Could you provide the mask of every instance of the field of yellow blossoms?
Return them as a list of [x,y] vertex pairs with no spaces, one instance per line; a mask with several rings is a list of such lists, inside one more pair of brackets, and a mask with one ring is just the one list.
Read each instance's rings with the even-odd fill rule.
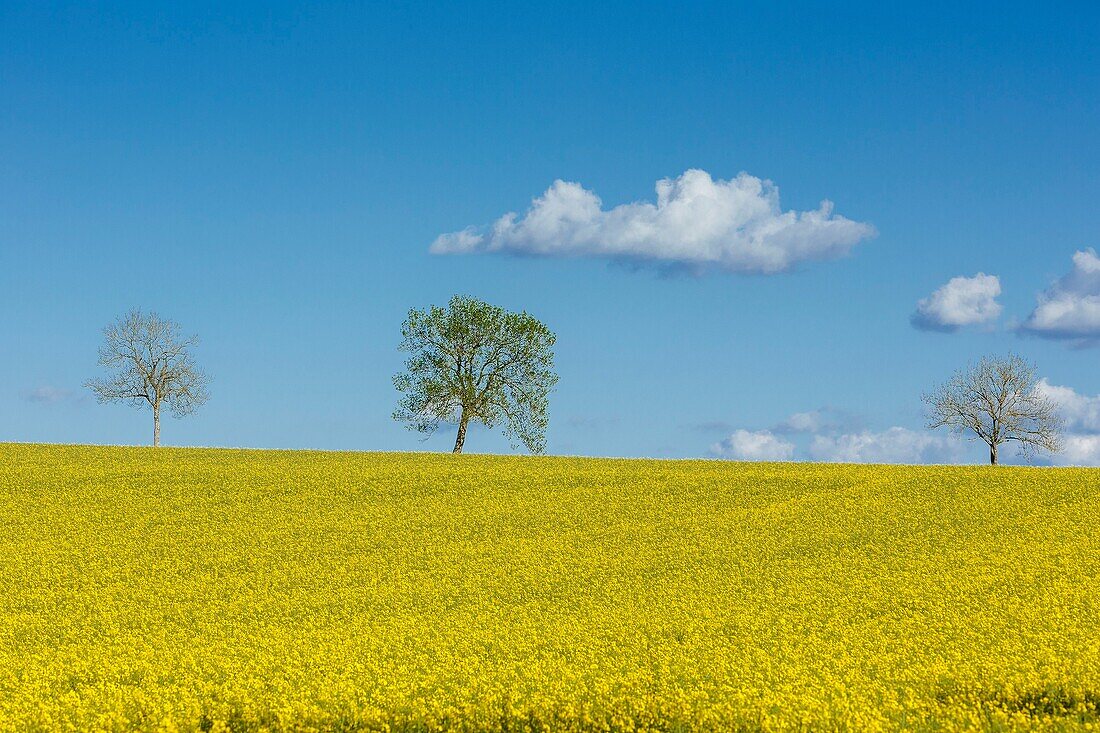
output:
[[588,731],[765,729],[1100,729],[1100,470],[903,467],[427,455],[0,445],[0,731],[186,730]]

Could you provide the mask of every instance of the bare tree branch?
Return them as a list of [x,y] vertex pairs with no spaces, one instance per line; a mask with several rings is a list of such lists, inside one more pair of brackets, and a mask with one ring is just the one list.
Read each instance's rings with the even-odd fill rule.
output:
[[1062,449],[1061,436],[1062,422],[1056,405],[1036,389],[1037,381],[1034,367],[1015,354],[1004,358],[983,358],[975,365],[958,372],[947,382],[934,391],[921,397],[928,407],[929,428],[947,427],[960,434],[973,434],[989,447],[991,464],[998,464],[1000,446],[1009,441],[1017,443],[1021,454],[1030,457],[1038,451],[1056,453]]
[[99,366],[116,371],[104,378],[88,380],[84,385],[93,391],[100,403],[121,402],[140,408],[147,405],[152,408],[154,421],[154,446],[160,445],[160,415],[165,406],[177,418],[191,413],[208,399],[207,386],[209,379],[194,363],[190,350],[199,343],[197,336],[181,337],[178,323],[160,317],[155,313],[144,314],[138,310],[133,310],[104,329],[104,342],[99,351]]

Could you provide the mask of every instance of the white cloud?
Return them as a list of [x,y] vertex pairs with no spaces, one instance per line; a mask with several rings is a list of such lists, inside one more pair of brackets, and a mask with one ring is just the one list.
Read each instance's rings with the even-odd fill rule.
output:
[[810,433],[819,431],[823,423],[823,417],[820,411],[814,411],[797,413],[793,414],[780,425],[783,429],[790,432],[803,433]]
[[1052,462],[1063,465],[1076,465],[1095,466],[1100,465],[1100,395],[1092,396],[1083,395],[1068,387],[1052,385],[1044,377],[1037,385],[1036,389],[1059,406],[1059,411],[1065,423],[1065,432],[1063,436],[1063,452],[1052,456]]
[[1100,395],[1091,397],[1079,394],[1071,388],[1062,386],[1051,385],[1047,379],[1043,377],[1036,386],[1036,390],[1041,394],[1057,404],[1061,415],[1065,421],[1066,430],[1072,432],[1083,432],[1100,433]]
[[828,462],[921,464],[936,463],[957,463],[966,460],[967,442],[954,436],[939,435],[926,431],[915,431],[896,426],[880,432],[860,428],[861,419],[844,411],[829,407],[795,413],[769,430],[735,430],[724,440],[711,446],[711,453],[724,457],[740,460],[806,460]]
[[999,317],[1002,307],[995,299],[1001,294],[1001,286],[998,276],[979,273],[972,277],[954,277],[929,296],[919,301],[916,311],[911,318],[911,323],[922,330],[955,331],[961,327],[991,323]]
[[781,434],[800,434],[833,433],[846,429],[851,430],[861,422],[854,416],[842,410],[830,407],[823,407],[813,410],[804,412],[794,413],[773,428],[774,432]]
[[1063,438],[1063,452],[1053,457],[1053,461],[1059,465],[1076,466],[1100,466],[1100,435],[1066,434]]
[[778,188],[771,182],[743,173],[730,180],[714,180],[705,170],[691,169],[674,179],[662,179],[656,183],[656,203],[643,202],[624,204],[605,211],[598,196],[577,183],[558,180],[520,217],[514,213],[505,214],[484,232],[472,227],[436,238],[429,251],[436,254],[461,254],[479,252],[505,252],[545,256],[595,257],[650,262],[661,265],[767,274],[787,270],[801,262],[846,256],[857,243],[875,235],[875,227],[834,214],[832,202],[825,200],[816,211],[781,211]]
[[[985,462],[984,447],[980,441],[968,440],[966,436],[895,427],[880,431],[855,428],[859,421],[834,409],[823,408],[794,414],[771,430],[752,431],[736,430],[727,439],[711,447],[712,453],[742,460],[809,460],[827,462],[901,464],[943,464]],[[1041,459],[1057,465],[1100,466],[1100,395],[1081,394],[1069,387],[1054,385],[1044,378],[1037,383],[1036,391],[1056,403],[1064,423],[1063,452]],[[1022,460],[1005,454],[1008,463]],[[784,439],[782,435],[792,436],[792,440]],[[1011,444],[1001,450],[1006,453]]]
[[1073,256],[1073,269],[1040,295],[1036,307],[1021,327],[1022,331],[1047,338],[1076,340],[1080,345],[1091,345],[1100,342],[1100,258],[1093,249],[1076,252]]
[[964,445],[961,441],[925,432],[919,432],[900,427],[892,427],[882,432],[864,431],[833,436],[815,435],[809,449],[811,459],[817,461],[855,463],[900,463],[904,464],[957,463],[963,455]]
[[712,446],[712,452],[722,457],[746,461],[786,461],[792,458],[795,446],[791,443],[776,436],[770,431],[766,430],[751,432],[740,428],[722,441]]

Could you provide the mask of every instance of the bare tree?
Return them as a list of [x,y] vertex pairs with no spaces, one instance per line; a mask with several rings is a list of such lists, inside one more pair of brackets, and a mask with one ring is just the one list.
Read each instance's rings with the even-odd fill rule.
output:
[[1030,456],[1039,451],[1055,453],[1060,451],[1062,422],[1057,405],[1038,389],[1034,366],[1018,356],[1010,355],[1003,358],[982,358],[977,365],[960,371],[936,390],[921,397],[928,407],[930,429],[947,427],[958,433],[981,439],[990,449],[990,464],[997,465],[1000,446],[1008,442],[1017,442],[1021,455]]
[[545,431],[548,425],[548,396],[558,379],[553,370],[554,333],[528,313],[512,313],[470,297],[454,296],[446,309],[434,306],[426,311],[411,309],[403,327],[402,351],[412,352],[406,363],[406,372],[394,376],[394,386],[404,395],[392,417],[407,424],[410,429],[431,435],[443,421],[458,424],[454,453],[462,453],[468,424],[474,420],[491,428],[502,421],[514,445],[521,441],[531,452],[540,453],[545,449]]
[[92,379],[84,384],[95,393],[99,403],[122,402],[138,408],[148,405],[153,411],[153,446],[160,446],[160,418],[162,408],[167,408],[176,417],[186,416],[208,400],[206,375],[196,367],[190,352],[199,342],[197,336],[181,337],[179,324],[151,312],[147,314],[134,310],[103,329],[105,340],[99,351],[99,365],[115,371],[104,379]]

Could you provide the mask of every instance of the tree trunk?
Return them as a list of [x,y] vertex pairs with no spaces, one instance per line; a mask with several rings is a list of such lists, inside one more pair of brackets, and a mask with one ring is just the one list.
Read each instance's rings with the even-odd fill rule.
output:
[[990,446],[990,465],[998,465],[998,448],[996,444]]
[[456,440],[452,453],[455,454],[460,454],[463,448],[466,432],[468,419],[464,411],[460,418]]
[[154,447],[160,447],[160,411],[159,406],[154,406],[153,411],[154,422],[153,443]]

